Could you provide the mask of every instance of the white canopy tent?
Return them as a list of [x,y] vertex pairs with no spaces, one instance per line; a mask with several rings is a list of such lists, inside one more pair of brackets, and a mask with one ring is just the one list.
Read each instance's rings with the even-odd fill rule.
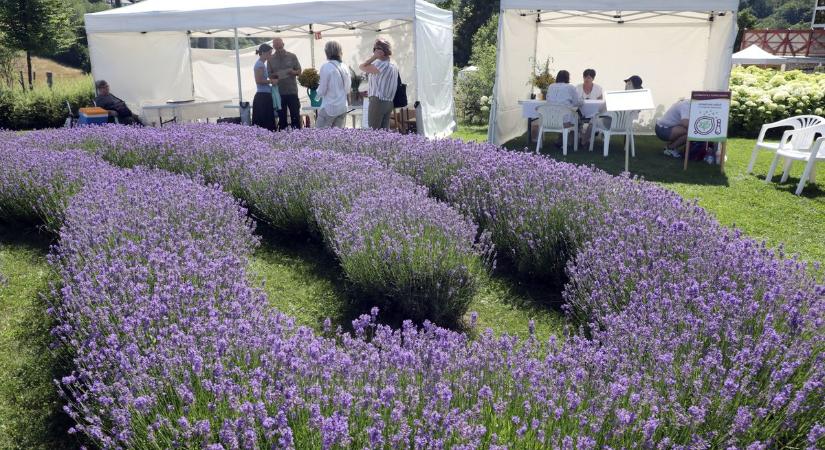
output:
[[657,106],[655,110],[641,112],[640,130],[652,130],[655,120],[675,101],[689,96],[692,90],[722,90],[727,88],[736,29],[737,0],[592,0],[585,2],[574,0],[502,0],[499,18],[497,68],[488,138],[492,143],[501,144],[522,134],[527,129],[518,100],[529,99],[532,89],[529,80],[534,60],[540,64],[550,57],[552,70],[569,70],[572,84],[581,83],[582,72],[588,67],[597,71],[596,82],[606,90],[624,90],[624,79],[637,74],[643,79],[645,88],[651,89]]
[[735,64],[770,65],[781,65],[787,61],[784,57],[774,55],[764,50],[757,45],[751,45],[745,49],[733,54],[732,57],[732,62]]
[[252,68],[255,58],[254,49],[219,50],[190,48],[190,37],[282,37],[287,49],[295,54],[304,67],[319,67],[326,60],[323,50],[326,41],[335,40],[342,45],[344,62],[358,72],[357,65],[371,55],[374,38],[383,37],[393,44],[393,56],[407,89],[410,106],[417,100],[420,104],[422,120],[418,125],[419,131],[432,138],[448,135],[455,128],[453,98],[452,12],[441,9],[424,0],[233,0],[146,0],[130,6],[85,15],[93,77],[108,80],[114,93],[138,110],[142,104],[188,99],[250,101],[255,90]]

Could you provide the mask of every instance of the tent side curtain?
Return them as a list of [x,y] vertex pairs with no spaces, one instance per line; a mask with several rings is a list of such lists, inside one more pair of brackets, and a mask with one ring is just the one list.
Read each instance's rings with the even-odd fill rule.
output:
[[735,0],[589,0],[585,2],[578,0],[501,0],[501,10],[516,9],[552,11],[560,11],[564,10],[575,11],[583,10],[596,12],[601,11],[737,11],[739,2]]
[[522,117],[522,107],[518,104],[518,100],[529,98],[531,91],[529,80],[532,70],[532,59],[537,51],[535,47],[537,31],[535,19],[527,16],[523,16],[514,11],[506,11],[500,15],[496,78],[493,100],[495,105],[491,110],[491,123],[493,143],[501,144],[522,134],[526,129],[526,122]]
[[193,94],[192,71],[190,60],[189,38],[185,32],[159,32],[155,33],[96,33],[87,35],[93,76],[97,80],[104,79],[110,84],[112,93],[125,101],[134,112],[138,113],[142,104],[172,100],[191,99]]
[[[495,115],[490,118],[496,124],[489,140],[495,143],[502,144],[524,133],[527,125],[517,100],[528,99],[532,90],[527,81],[532,69],[531,60],[532,54],[526,54],[531,42],[538,42],[534,57],[540,62],[552,57],[551,68],[555,71],[563,69],[571,73],[571,84],[581,84],[583,70],[593,68],[597,74],[595,81],[607,91],[624,89],[624,79],[636,74],[642,78],[644,87],[652,91],[656,109],[642,112],[637,123],[637,131],[652,132],[656,119],[662,116],[669,106],[681,98],[688,98],[693,90],[715,90],[726,89],[730,68],[732,46],[736,31],[736,14],[731,13],[715,17],[714,21],[674,20],[659,23],[589,24],[558,26],[552,22],[535,23],[535,16],[522,16],[520,12],[507,10],[503,15],[501,45],[494,100],[496,104]],[[525,36],[526,18],[533,21],[535,37]]]
[[[451,12],[442,10],[422,0],[416,0],[415,46],[415,57],[417,81],[422,123],[417,124],[421,132],[430,137],[445,137],[453,132],[455,127],[453,88],[453,18]],[[412,107],[416,97],[408,96]]]

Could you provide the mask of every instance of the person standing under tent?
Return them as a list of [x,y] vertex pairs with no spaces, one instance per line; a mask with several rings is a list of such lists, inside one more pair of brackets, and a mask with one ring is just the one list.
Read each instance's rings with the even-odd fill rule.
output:
[[392,53],[390,42],[378,38],[373,45],[373,55],[359,66],[360,70],[368,74],[368,95],[369,101],[368,112],[368,124],[371,129],[389,129],[390,117],[394,108],[393,101],[398,86],[399,74],[397,66],[389,60]]
[[256,85],[256,93],[253,100],[253,124],[271,131],[275,131],[275,116],[272,98],[271,89],[272,84],[277,84],[278,80],[270,72],[268,61],[272,54],[272,47],[265,43],[260,45],[256,52],[259,58],[254,65],[254,73]]
[[287,109],[289,113],[292,128],[301,129],[300,111],[301,107],[298,95],[297,76],[300,75],[302,69],[297,57],[294,53],[289,52],[285,50],[282,38],[274,38],[272,42],[275,50],[269,61],[269,67],[271,72],[279,78],[279,91],[282,102],[282,106],[278,113],[279,122],[278,126],[279,130],[283,130],[287,128],[288,124],[287,119]]
[[339,43],[335,41],[328,41],[324,49],[328,61],[320,68],[320,79],[317,91],[322,100],[321,106],[318,112],[317,128],[344,127],[348,108],[347,94],[351,87],[351,80],[348,67],[342,63],[342,49]]

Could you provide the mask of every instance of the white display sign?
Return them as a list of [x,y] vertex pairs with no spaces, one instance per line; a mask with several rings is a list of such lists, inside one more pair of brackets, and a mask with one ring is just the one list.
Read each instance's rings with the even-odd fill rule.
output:
[[609,91],[604,94],[607,111],[625,111],[646,110],[655,109],[655,106],[650,89],[639,89],[637,90]]
[[690,111],[690,118],[688,128],[688,139],[692,141],[713,142],[722,142],[727,140],[727,133],[731,93],[727,91],[718,92],[704,91],[694,91],[691,96]]

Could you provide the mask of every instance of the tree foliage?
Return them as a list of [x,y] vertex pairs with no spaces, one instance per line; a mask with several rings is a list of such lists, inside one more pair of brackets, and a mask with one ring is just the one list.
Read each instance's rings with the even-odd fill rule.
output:
[[472,39],[472,53],[470,61],[478,70],[464,74],[458,79],[455,99],[457,112],[460,120],[465,123],[478,124],[487,123],[495,79],[498,14],[493,14],[486,23],[475,32]]
[[748,13],[753,15],[758,20],[750,27],[760,29],[773,28],[777,28],[781,29],[785,28],[804,29],[810,27],[813,11],[814,2],[811,0],[740,0],[740,14]]
[[49,57],[65,65],[78,68],[86,72],[91,72],[87,38],[84,21],[84,14],[99,12],[111,8],[107,2],[100,0],[63,0],[66,10],[70,17],[72,29],[76,40],[68,48],[61,50],[48,52],[37,55]]
[[72,31],[70,15],[60,0],[0,0],[0,24],[4,30],[3,43],[7,48],[17,49],[34,53],[45,53],[69,47],[75,40]]
[[42,54],[65,49],[72,45],[76,38],[72,30],[70,17],[60,0],[0,0],[0,27],[3,31],[1,44],[8,49],[25,51],[27,58],[29,86],[32,87],[31,62],[30,58],[32,54]]
[[437,6],[453,10],[454,36],[454,64],[458,67],[462,67],[468,64],[472,55],[472,40],[467,37],[474,36],[476,32],[488,22],[491,16],[499,11],[500,5],[500,0],[448,0],[434,2]]

